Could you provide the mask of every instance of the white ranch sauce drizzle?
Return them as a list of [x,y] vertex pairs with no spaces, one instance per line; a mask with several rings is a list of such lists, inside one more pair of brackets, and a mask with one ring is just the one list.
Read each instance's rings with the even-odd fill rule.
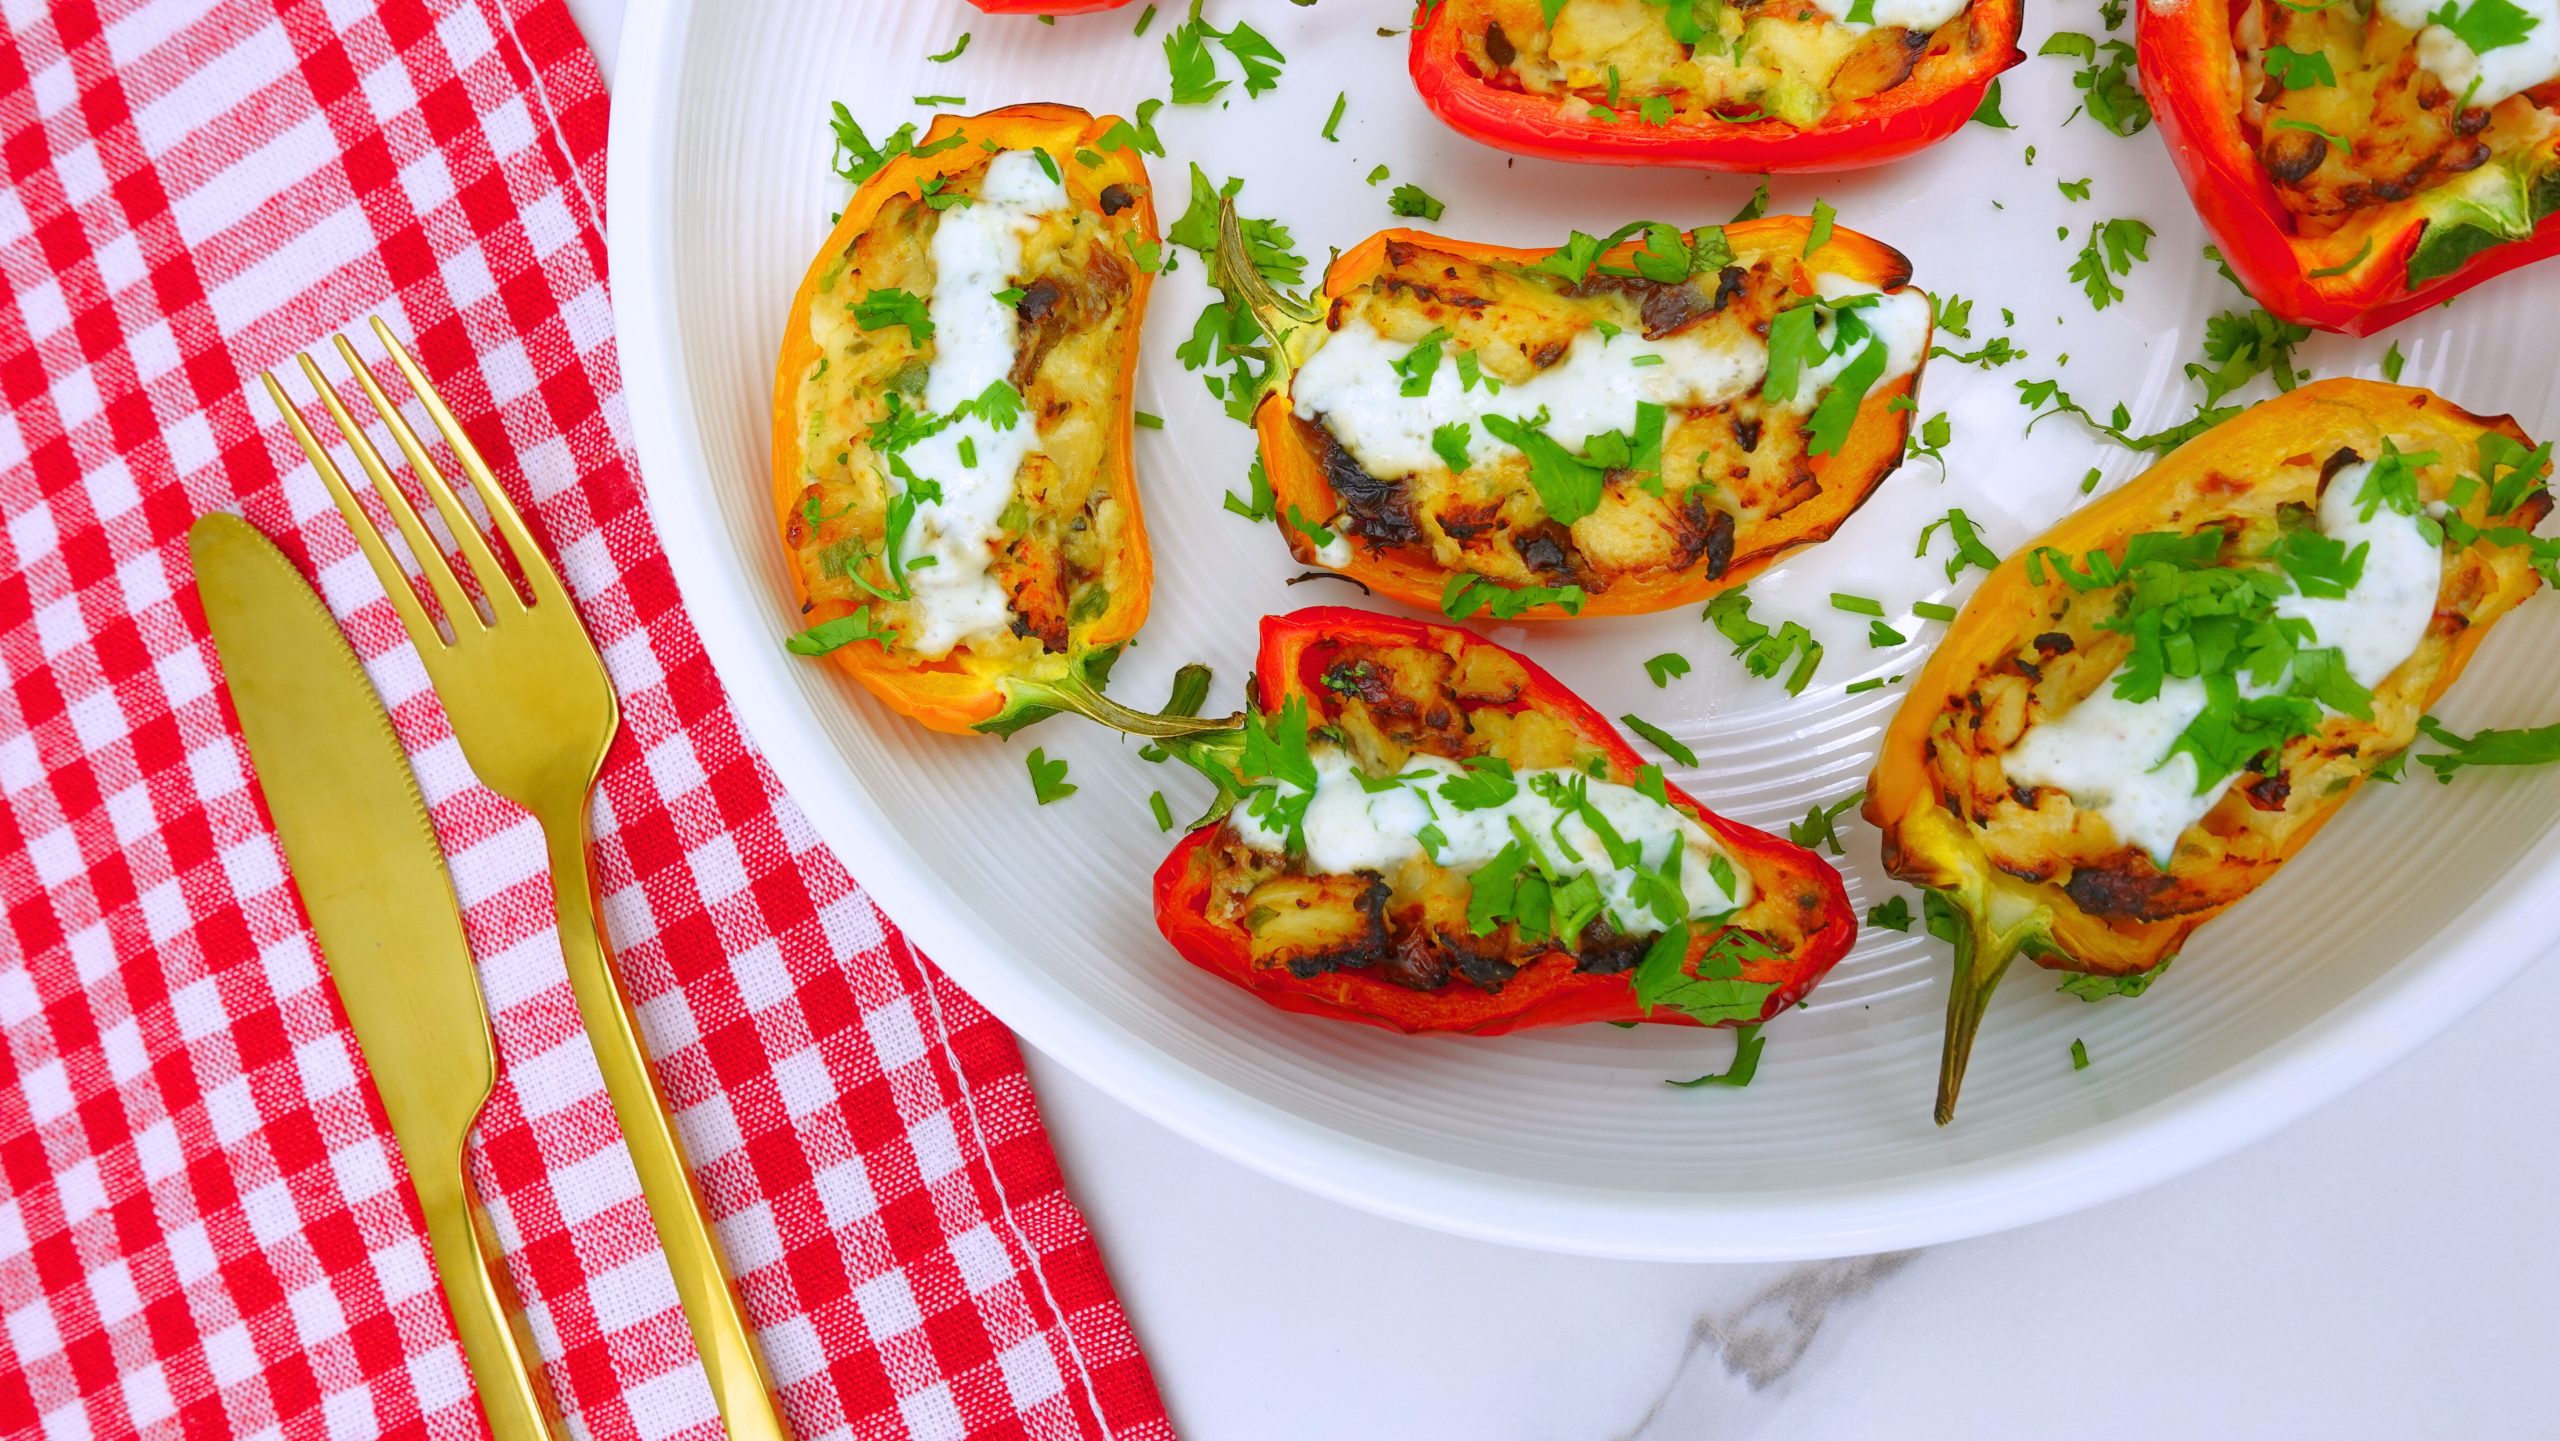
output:
[[[2013,781],[2062,789],[2080,808],[2099,812],[2122,840],[2142,848],[2165,868],[2182,834],[2209,812],[2238,777],[2235,773],[2198,794],[2194,759],[2168,749],[2208,703],[2202,681],[2172,677],[2153,699],[2135,703],[2114,696],[2110,679],[2062,716],[2032,725],[2003,758],[2004,773]],[[2278,614],[2310,621],[2319,645],[2339,648],[2351,676],[2369,690],[2377,687],[2415,650],[2432,618],[2442,576],[2441,551],[2420,531],[2417,519],[2383,505],[2366,521],[2357,498],[2371,466],[2362,462],[2335,473],[2324,490],[2318,512],[2321,531],[2349,547],[2368,546],[2360,581],[2341,598],[2321,599],[2289,594],[2275,602]],[[2264,693],[2242,678],[2243,694]]]
[[[1675,407],[1715,405],[1748,393],[1763,383],[1768,368],[1766,345],[1749,335],[1714,344],[1689,331],[1650,341],[1629,330],[1606,336],[1593,329],[1577,334],[1561,360],[1520,384],[1463,386],[1456,367],[1445,355],[1424,396],[1405,397],[1396,366],[1414,347],[1387,339],[1365,317],[1355,316],[1331,334],[1298,369],[1291,385],[1297,415],[1321,422],[1366,471],[1386,479],[1444,465],[1430,445],[1435,428],[1465,420],[1471,427],[1470,449],[1477,463],[1518,451],[1481,428],[1485,415],[1526,419],[1546,410],[1548,436],[1577,452],[1596,434],[1633,431],[1640,401]],[[1888,350],[1881,385],[1916,369],[1929,328],[1930,306],[1924,293],[1909,287],[1889,295],[1841,276],[1819,276],[1816,290],[1828,300],[1877,293],[1879,302],[1855,312]],[[1807,409],[1864,345],[1806,366],[1792,404]],[[1831,321],[1826,314],[1818,324],[1825,344],[1830,343]],[[1636,364],[1642,356],[1660,356],[1660,364]]]
[[[1515,839],[1510,823],[1516,819],[1538,842],[1559,877],[1590,873],[1601,889],[1612,926],[1624,934],[1658,932],[1663,926],[1636,897],[1634,875],[1611,865],[1599,837],[1578,813],[1568,813],[1532,789],[1534,777],[1581,778],[1590,802],[1650,868],[1659,869],[1677,846],[1685,849],[1678,878],[1694,919],[1727,914],[1749,903],[1755,891],[1750,876],[1697,820],[1632,788],[1559,768],[1516,771],[1517,792],[1500,806],[1464,811],[1437,797],[1443,780],[1465,774],[1464,767],[1441,757],[1415,753],[1401,772],[1429,771],[1432,775],[1372,793],[1362,785],[1353,762],[1337,747],[1310,747],[1319,782],[1302,820],[1308,870],[1329,875],[1385,870],[1428,854],[1418,834],[1432,824],[1446,836],[1435,863],[1462,874],[1482,867]],[[1246,845],[1265,852],[1281,852],[1285,837],[1239,807],[1228,820]],[[1716,858],[1728,861],[1729,889],[1716,879]],[[1581,860],[1570,859],[1555,841],[1558,828]]]
[[2470,105],[2488,107],[2560,75],[2560,0],[2512,0],[2534,22],[2520,43],[2478,53],[2448,28],[2430,23],[2429,12],[2442,9],[2441,0],[2380,0],[2380,7],[2393,21],[2417,31],[2417,61],[2459,96],[2477,79],[2480,87],[2470,95]]
[[1854,7],[1853,0],[1812,0],[1813,5],[1852,33],[1864,33],[1876,27],[1900,28],[1918,32],[1933,32],[1963,12],[1971,0],[1875,0],[1871,23],[1848,20],[1847,16]]
[[[941,500],[920,500],[902,549],[914,600],[905,611],[901,649],[929,658],[942,656],[966,640],[1004,631],[1010,614],[1006,592],[988,573],[1002,513],[1013,498],[1016,472],[1040,446],[1036,418],[1027,412],[1005,430],[973,414],[904,450],[901,457],[917,475],[941,485]],[[936,414],[977,398],[992,384],[1008,377],[1020,338],[1017,314],[997,293],[1016,284],[1026,241],[1045,215],[1068,206],[1064,185],[1031,151],[1006,151],[990,161],[975,202],[942,210],[931,242],[934,282],[928,305],[935,350],[927,375],[923,406]],[[975,466],[962,464],[963,440],[974,452]],[[934,563],[918,568],[913,562],[928,555]]]

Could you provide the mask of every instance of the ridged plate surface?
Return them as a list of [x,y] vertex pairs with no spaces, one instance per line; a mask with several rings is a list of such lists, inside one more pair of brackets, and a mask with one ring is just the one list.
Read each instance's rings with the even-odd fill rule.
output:
[[[611,220],[622,351],[652,504],[687,599],[734,700],[815,824],[914,939],[1030,1041],[1201,1142],[1331,1195],[1421,1222],[1545,1247],[1674,1258],[1777,1258],[1883,1249],[1995,1229],[2120,1194],[2229,1150],[2368,1076],[2487,995],[2550,944],[2560,772],[2475,775],[2372,789],[2262,893],[2204,931],[2168,979],[2142,1000],[2083,1004],[2021,964],[1992,1009],[1954,1127],[1928,1117],[1947,964],[1936,942],[1873,929],[1804,1010],[1780,1019],[1749,1090],[1675,1091],[1661,1081],[1723,1066],[1730,1040],[1688,1031],[1596,1027],[1485,1041],[1404,1038],[1280,1013],[1182,963],[1151,926],[1147,878],[1166,848],[1145,802],[1160,787],[1185,814],[1204,790],[1097,729],[1057,720],[1008,744],[935,737],[897,720],[830,669],[782,653],[792,606],[767,507],[770,370],[786,305],[846,190],[828,171],[827,103],[843,98],[874,134],[925,114],[909,96],[962,95],[971,110],[1038,98],[1119,113],[1168,87],[1160,40],[1180,6],[1133,39],[1134,9],[1043,25],[932,3],[642,0],[633,6],[615,105]],[[1778,209],[1804,211],[1816,196],[1912,256],[1921,285],[1970,297],[1977,344],[2010,308],[2029,360],[1992,373],[1936,362],[1921,407],[1952,417],[1947,465],[1908,464],[1836,538],[1751,585],[1760,616],[1808,623],[1828,644],[1820,677],[1801,699],[1743,674],[1696,612],[1491,633],[1530,652],[1612,715],[1634,709],[1688,741],[1702,761],[1675,779],[1727,814],[1773,830],[1859,788],[1899,686],[1849,697],[1847,682],[1912,672],[1944,627],[1914,622],[1910,645],[1877,651],[1828,594],[1961,602],[1978,571],[1950,585],[1945,538],[1915,559],[1921,525],[1960,505],[2004,553],[2071,508],[2092,465],[2115,485],[2142,462],[2057,419],[2026,436],[2015,381],[2057,375],[2093,410],[2128,403],[2140,430],[2184,419],[2206,317],[2246,304],[2199,255],[2205,241],[2154,133],[2121,140],[2078,118],[2066,61],[2033,58],[2006,80],[2007,132],[1978,127],[1887,172],[1778,182]],[[1210,19],[1251,18],[1290,58],[1275,93],[1160,116],[1171,159],[1152,163],[1167,221],[1182,211],[1186,161],[1246,179],[1245,210],[1281,217],[1316,259],[1392,221],[1376,164],[1446,200],[1446,234],[1544,244],[1644,215],[1686,224],[1725,220],[1750,193],[1749,180],[1514,161],[1442,129],[1404,77],[1403,4],[1224,4]],[[1251,439],[1173,359],[1206,294],[1189,258],[1157,290],[1138,405],[1167,421],[1139,438],[1146,513],[1158,560],[1153,616],[1114,692],[1150,704],[1180,661],[1211,661],[1232,704],[1264,612],[1359,598],[1337,583],[1298,586],[1278,534],[1223,512],[1221,493],[1242,488]],[[2300,353],[2316,373],[2376,375],[2389,340],[2406,352],[2406,378],[2546,436],[2560,429],[2552,337],[2560,264],[2500,280],[2375,341],[2315,340]],[[2442,713],[2457,728],[2560,720],[2560,602],[2541,598],[2503,626]],[[2093,221],[2138,216],[2158,230],[2120,305],[2095,313],[2065,273]],[[1870,828],[1846,819],[1844,873],[1861,908],[1891,895]],[[1032,744],[1071,760],[1077,796],[1035,808],[1023,762]],[[1668,650],[1697,669],[1658,691],[1639,664]],[[1317,136],[1338,90],[1350,97],[1338,144]],[[956,63],[927,62],[965,30],[975,38]],[[2069,203],[2055,182],[2086,177],[2094,197]]]

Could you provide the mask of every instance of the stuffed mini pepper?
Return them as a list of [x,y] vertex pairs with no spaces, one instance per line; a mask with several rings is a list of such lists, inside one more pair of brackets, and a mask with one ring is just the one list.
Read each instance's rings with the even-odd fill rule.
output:
[[1551,250],[1508,249],[1400,229],[1379,233],[1335,259],[1315,296],[1300,300],[1263,283],[1242,246],[1231,203],[1222,207],[1218,276],[1271,337],[1271,367],[1253,414],[1277,519],[1292,553],[1404,602],[1462,618],[1483,610],[1500,619],[1644,613],[1689,604],[1741,583],[1791,550],[1827,538],[1903,459],[1913,391],[1932,336],[1931,304],[1897,251],[1817,217],[1775,217],[1689,231],[1646,222]]
[[1945,139],[1974,115],[1996,75],[2021,61],[2019,0],[1751,0],[1733,4],[1673,0],[1424,0],[1410,47],[1410,72],[1426,105],[1463,134],[1506,150],[1551,159],[1682,166],[1745,172],[1835,170],[1883,163]]
[[1468,631],[1343,608],[1315,608],[1264,620],[1250,711],[1240,729],[1165,743],[1219,786],[1220,802],[1159,868],[1154,886],[1159,927],[1185,958],[1285,1009],[1404,1031],[1484,1034],[1597,1020],[1718,1024],[1759,1022],[1799,1000],[1852,945],[1856,925],[1836,871],[1807,850],[1718,817],[1666,782],[1597,713],[1531,662]]
[[2399,756],[2495,622],[2538,587],[2551,550],[2530,533],[2548,510],[2549,446],[2534,447],[2510,420],[2477,418],[2424,391],[2343,378],[2306,385],[2212,429],[2001,563],[1960,613],[1888,728],[1865,803],[1893,875],[1931,890],[1930,909],[1952,928],[1956,955],[1936,1116],[1950,1119],[1982,1010],[2011,959],[2022,952],[2047,967],[2146,984],[2198,927],[2266,882],[2377,769]]
[[829,655],[890,707],[936,730],[1005,732],[1064,708],[1130,727],[1142,719],[1100,696],[1104,671],[1147,614],[1152,570],[1131,461],[1132,379],[1150,277],[1132,253],[1157,241],[1150,185],[1134,148],[1100,149],[1111,122],[1062,105],[1020,105],[969,118],[939,117],[922,142],[890,159],[859,187],[801,286],[786,323],[774,397],[774,495],[782,541],[801,594],[806,628],[789,640],[795,653]]
[[2193,200],[2233,271],[2264,308],[2285,319],[2334,331],[2368,335],[2498,273],[2560,252],[2560,9],[2546,0],[2437,5],[2424,0],[2368,0],[2316,5],[2280,0],[2143,0],[2137,44],[2141,80]]

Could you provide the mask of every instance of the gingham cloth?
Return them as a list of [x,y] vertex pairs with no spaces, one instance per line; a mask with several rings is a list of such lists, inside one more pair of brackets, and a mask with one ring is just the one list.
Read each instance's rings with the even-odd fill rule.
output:
[[406,335],[557,557],[624,701],[594,816],[605,919],[798,1435],[1169,1438],[1146,1367],[1057,1172],[1010,1036],[903,943],[795,811],[740,734],[680,605],[635,483],[603,266],[604,89],[560,1],[0,0],[0,859],[0,1436],[466,1436],[481,1429],[411,1196],[262,814],[190,583],[184,532],[205,511],[239,510],[317,577],[388,701],[451,859],[496,1029],[502,1077],[471,1154],[556,1390],[576,1429],[597,1437],[716,1436],[716,1417],[564,980],[534,825],[474,783],[390,608],[323,490],[253,385],[258,372],[377,311]]

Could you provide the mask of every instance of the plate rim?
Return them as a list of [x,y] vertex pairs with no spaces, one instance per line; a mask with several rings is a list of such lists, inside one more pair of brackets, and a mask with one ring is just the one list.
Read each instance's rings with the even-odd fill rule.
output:
[[1606,1258],[1690,1262],[1778,1262],[1866,1254],[1964,1239],[2056,1217],[2145,1189],[2257,1142],[2382,1072],[2495,993],[2559,944],[2529,931],[2528,912],[2560,895],[2560,857],[2529,879],[2529,855],[2510,866],[2506,898],[2448,924],[2386,975],[2229,1071],[2063,1138],[1898,1179],[1738,1196],[1659,1196],[1522,1181],[1415,1156],[1296,1116],[1190,1067],[1112,1021],[977,926],[948,884],[916,861],[829,746],[784,672],[785,654],[756,619],[753,588],[720,541],[699,425],[689,410],[671,296],[674,264],[658,224],[672,159],[679,40],[695,0],[631,0],[620,40],[609,122],[606,243],[617,344],[642,492],[679,592],[738,721],[826,845],[844,859],[880,911],[1017,1036],[1131,1108],[1212,1152],[1336,1202],[1432,1229],[1531,1248]]

